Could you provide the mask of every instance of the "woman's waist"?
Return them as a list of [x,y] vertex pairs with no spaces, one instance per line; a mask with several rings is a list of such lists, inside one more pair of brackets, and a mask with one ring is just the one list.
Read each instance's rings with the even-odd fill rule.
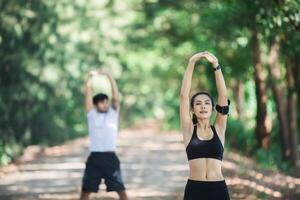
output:
[[199,161],[189,161],[190,175],[189,177],[194,180],[205,181],[211,181],[224,180],[224,179],[221,168],[221,162],[207,161],[201,160],[197,160]]
[[223,176],[222,172],[211,171],[209,172],[195,171],[197,172],[190,171],[189,175],[189,179],[197,181],[220,181],[224,180],[224,176]]

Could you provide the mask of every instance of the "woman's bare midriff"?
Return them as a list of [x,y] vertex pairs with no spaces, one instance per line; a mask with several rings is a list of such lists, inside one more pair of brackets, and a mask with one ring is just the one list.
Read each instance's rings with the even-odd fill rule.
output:
[[217,181],[224,180],[221,169],[222,162],[221,161],[217,159],[207,158],[199,158],[197,159],[189,160],[189,164],[190,170],[189,179],[201,181]]

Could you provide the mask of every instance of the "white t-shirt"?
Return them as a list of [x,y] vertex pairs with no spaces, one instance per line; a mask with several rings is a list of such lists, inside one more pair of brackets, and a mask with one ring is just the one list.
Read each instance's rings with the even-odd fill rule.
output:
[[114,108],[110,107],[109,106],[108,112],[104,113],[102,113],[98,112],[95,107],[87,113],[88,129],[90,141],[90,151],[92,152],[96,152],[115,151],[116,149],[116,144],[118,129],[118,113]]

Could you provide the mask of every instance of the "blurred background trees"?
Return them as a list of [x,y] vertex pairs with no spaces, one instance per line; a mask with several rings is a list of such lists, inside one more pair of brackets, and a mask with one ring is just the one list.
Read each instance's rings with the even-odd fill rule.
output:
[[[236,150],[245,155],[252,156],[263,165],[270,168],[279,169],[298,176],[300,171],[299,150],[299,81],[300,65],[299,54],[300,2],[283,0],[263,1],[220,0],[205,1],[194,0],[186,1],[156,0],[99,1],[95,0],[29,1],[3,0],[0,4],[1,11],[0,32],[0,53],[1,57],[0,96],[1,125],[0,130],[0,159],[2,164],[6,164],[22,153],[23,148],[31,144],[52,145],[86,134],[82,86],[88,71],[94,68],[103,67],[110,71],[117,80],[122,98],[121,118],[123,128],[148,118],[154,118],[162,121],[161,129],[179,129],[178,96],[182,77],[189,57],[197,51],[209,50],[219,58],[232,102],[227,132],[226,147]],[[193,91],[204,90],[210,91],[216,100],[217,96],[214,74],[208,63],[198,63],[194,74]],[[110,91],[106,82],[100,79],[94,83],[97,90]]]

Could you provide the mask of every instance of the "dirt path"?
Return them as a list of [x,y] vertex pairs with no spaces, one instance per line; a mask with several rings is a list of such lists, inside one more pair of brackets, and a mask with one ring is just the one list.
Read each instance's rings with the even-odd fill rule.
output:
[[[118,154],[120,157],[123,174],[130,199],[143,200],[176,200],[182,199],[183,192],[188,172],[188,166],[183,144],[181,142],[181,135],[174,133],[158,133],[158,131],[149,128],[139,129],[137,128],[129,130],[123,130],[120,134],[118,145]],[[85,160],[88,154],[88,138],[81,138],[76,140],[68,142],[63,145],[46,149],[44,152],[31,161],[24,162],[19,165],[16,171],[6,174],[0,178],[0,200],[34,200],[39,199],[52,200],[69,200],[78,199],[78,195],[80,190],[81,180]],[[231,199],[291,199],[293,200],[300,199],[300,180],[274,172],[257,168],[254,162],[235,153],[225,151],[225,158],[223,164],[223,172],[230,191]],[[101,184],[101,192],[92,196],[92,199],[117,199],[116,194],[104,192],[105,186]]]

